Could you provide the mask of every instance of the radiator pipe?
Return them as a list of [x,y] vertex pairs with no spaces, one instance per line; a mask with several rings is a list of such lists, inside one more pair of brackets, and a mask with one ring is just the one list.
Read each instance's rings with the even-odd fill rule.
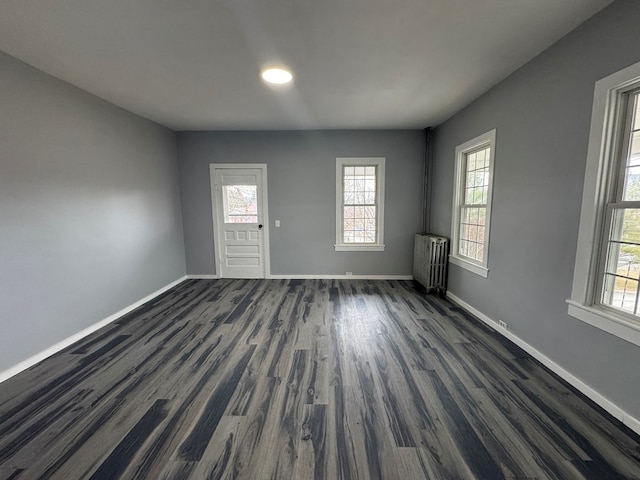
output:
[[424,128],[425,142],[424,160],[423,171],[423,191],[422,214],[422,232],[426,234],[430,231],[431,187],[432,152],[432,148],[433,136],[431,127]]

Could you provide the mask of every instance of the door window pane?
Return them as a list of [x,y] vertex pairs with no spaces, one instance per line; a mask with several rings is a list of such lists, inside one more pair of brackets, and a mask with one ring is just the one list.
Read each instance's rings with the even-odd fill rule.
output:
[[258,223],[257,208],[257,185],[223,185],[223,201],[224,223]]

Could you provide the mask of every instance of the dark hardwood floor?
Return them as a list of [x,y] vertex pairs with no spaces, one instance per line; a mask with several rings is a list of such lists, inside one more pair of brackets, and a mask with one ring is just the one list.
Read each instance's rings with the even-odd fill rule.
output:
[[46,361],[0,384],[0,479],[90,479],[125,478],[160,479],[448,479],[609,479],[640,478],[640,439],[512,344],[448,301],[415,292],[412,282],[390,281],[254,280],[189,280]]

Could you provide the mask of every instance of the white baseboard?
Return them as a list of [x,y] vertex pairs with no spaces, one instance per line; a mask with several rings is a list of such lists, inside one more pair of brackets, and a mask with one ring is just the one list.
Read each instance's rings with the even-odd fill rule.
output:
[[130,305],[71,336],[61,341],[41,352],[15,365],[4,371],[0,372],[0,383],[25,370],[60,351],[130,312],[187,279],[187,276],[184,276],[163,287]]
[[322,274],[294,274],[276,275],[272,274],[267,278],[272,279],[346,279],[344,280],[352,279],[375,280],[412,280],[414,276],[410,275],[344,275]]
[[[343,275],[321,274],[279,274],[277,275],[271,274],[266,277],[268,279],[353,279],[376,280],[413,280],[413,275]],[[220,277],[214,274],[188,274],[185,278],[192,279],[219,279]]]
[[608,399],[545,355],[523,340],[511,332],[499,327],[499,323],[476,309],[449,291],[445,294],[450,300],[459,305],[515,344],[521,348],[545,366],[570,384],[636,433],[640,434],[640,421],[627,413]]

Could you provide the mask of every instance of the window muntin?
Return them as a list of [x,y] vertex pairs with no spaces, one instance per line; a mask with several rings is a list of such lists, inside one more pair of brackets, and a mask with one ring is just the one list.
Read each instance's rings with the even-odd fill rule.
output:
[[454,190],[452,229],[452,252],[450,256],[450,262],[485,277],[488,275],[488,250],[494,151],[496,130],[492,130],[458,146],[456,150],[456,170]]
[[336,250],[383,250],[384,172],[385,158],[337,158],[336,163]]

